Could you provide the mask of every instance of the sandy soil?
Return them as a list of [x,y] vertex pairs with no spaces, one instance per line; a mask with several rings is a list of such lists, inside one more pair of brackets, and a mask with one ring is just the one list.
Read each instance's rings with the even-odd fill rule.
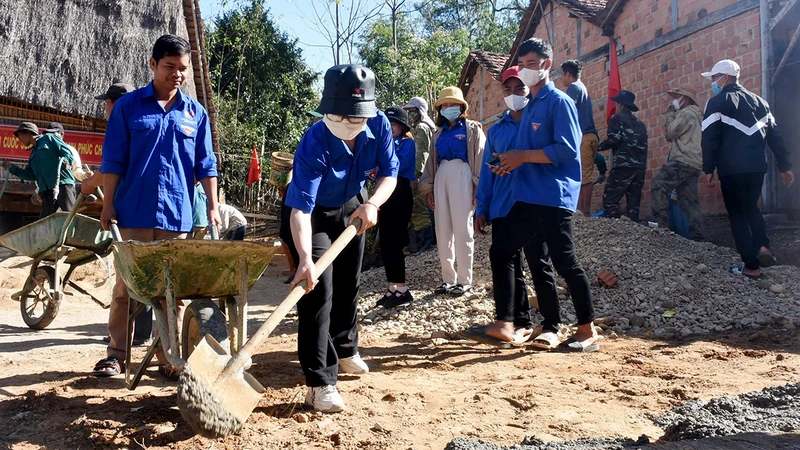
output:
[[[337,415],[320,415],[301,406],[305,391],[296,355],[296,322],[285,323],[254,358],[252,373],[268,390],[241,433],[214,442],[193,435],[176,410],[176,385],[161,379],[152,368],[135,391],[125,389],[122,377],[101,380],[88,375],[95,362],[106,355],[104,342],[107,312],[82,295],[66,299],[56,320],[44,331],[29,330],[20,317],[19,304],[10,298],[27,274],[27,268],[12,268],[26,260],[13,257],[0,263],[0,418],[0,443],[14,449],[53,448],[247,448],[442,449],[453,437],[468,436],[506,445],[520,442],[528,434],[550,441],[583,437],[637,437],[644,434],[655,440],[663,433],[650,419],[685,401],[739,393],[800,380],[800,339],[796,334],[769,330],[753,333],[697,336],[677,341],[663,341],[646,337],[606,338],[599,353],[584,355],[534,352],[528,349],[496,350],[464,341],[403,339],[362,335],[361,352],[373,370],[369,375],[341,377],[339,385],[349,410]],[[280,254],[251,293],[251,333],[287,292],[281,274],[286,262]],[[81,285],[108,300],[107,272],[98,263],[75,275]],[[137,348],[134,356],[140,359],[145,351]]]

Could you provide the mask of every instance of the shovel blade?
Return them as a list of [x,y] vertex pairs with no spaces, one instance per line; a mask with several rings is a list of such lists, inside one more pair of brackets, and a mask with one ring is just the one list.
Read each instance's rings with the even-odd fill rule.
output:
[[219,405],[243,423],[245,423],[247,419],[260,400],[265,389],[253,376],[243,370],[221,378],[224,369],[232,357],[227,352],[211,335],[207,334],[200,342],[190,356],[187,362],[187,366],[195,378],[204,383],[213,394]]

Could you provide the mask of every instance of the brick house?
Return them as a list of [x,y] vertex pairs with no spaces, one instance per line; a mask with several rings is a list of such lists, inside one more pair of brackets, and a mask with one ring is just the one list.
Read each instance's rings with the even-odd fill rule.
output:
[[[639,110],[638,117],[647,125],[649,133],[649,162],[641,215],[650,216],[649,182],[668,158],[669,146],[664,137],[665,115],[669,101],[666,91],[673,85],[687,85],[697,89],[700,108],[711,97],[710,82],[699,75],[724,58],[736,60],[742,68],[740,83],[769,101],[790,149],[800,147],[800,115],[795,113],[799,98],[794,82],[800,74],[796,44],[800,35],[800,7],[798,0],[532,0],[520,23],[520,29],[504,68],[516,63],[518,46],[526,39],[537,36],[553,44],[555,69],[567,59],[580,59],[585,65],[582,78],[593,100],[596,124],[602,140],[605,136],[609,49],[611,38],[616,41],[622,88],[636,93]],[[773,167],[768,175],[763,198],[765,211],[800,210],[800,182],[788,190],[782,186]],[[486,94],[499,90],[499,82],[483,83],[477,93],[467,82],[473,83],[484,67],[483,59],[471,53],[461,78],[471,106],[480,101],[493,106],[492,100],[480,96],[479,92]],[[700,204],[709,215],[725,212],[718,185],[710,189],[700,184]],[[594,193],[593,212],[601,208],[602,185]],[[560,89],[560,70],[555,70],[551,77]],[[793,157],[797,165],[800,159],[796,152]],[[467,68],[470,64],[476,67],[473,73]],[[483,111],[494,111],[485,106]]]
[[485,130],[495,122],[506,109],[502,93],[502,87],[499,81],[501,77],[503,69],[507,64],[510,55],[477,50],[470,52],[461,73],[458,85],[465,95],[465,99],[470,106],[469,116],[474,120],[481,122]]

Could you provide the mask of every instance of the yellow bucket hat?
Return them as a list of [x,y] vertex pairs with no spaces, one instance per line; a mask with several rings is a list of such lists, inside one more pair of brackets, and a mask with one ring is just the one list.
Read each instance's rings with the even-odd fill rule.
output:
[[444,103],[452,102],[456,102],[464,105],[466,112],[469,108],[469,104],[465,101],[462,90],[455,86],[450,86],[446,87],[440,92],[438,100],[434,103],[433,107],[436,111]]

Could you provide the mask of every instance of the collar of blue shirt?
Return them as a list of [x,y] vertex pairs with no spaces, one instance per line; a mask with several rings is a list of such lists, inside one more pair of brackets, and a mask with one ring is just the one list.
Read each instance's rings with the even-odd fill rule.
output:
[[[141,89],[141,94],[143,98],[153,97],[154,99],[156,96],[152,80],[148,85]],[[182,90],[178,89],[178,94],[179,98],[172,107],[173,110],[178,107],[185,102],[187,102],[186,94],[184,94]]]

